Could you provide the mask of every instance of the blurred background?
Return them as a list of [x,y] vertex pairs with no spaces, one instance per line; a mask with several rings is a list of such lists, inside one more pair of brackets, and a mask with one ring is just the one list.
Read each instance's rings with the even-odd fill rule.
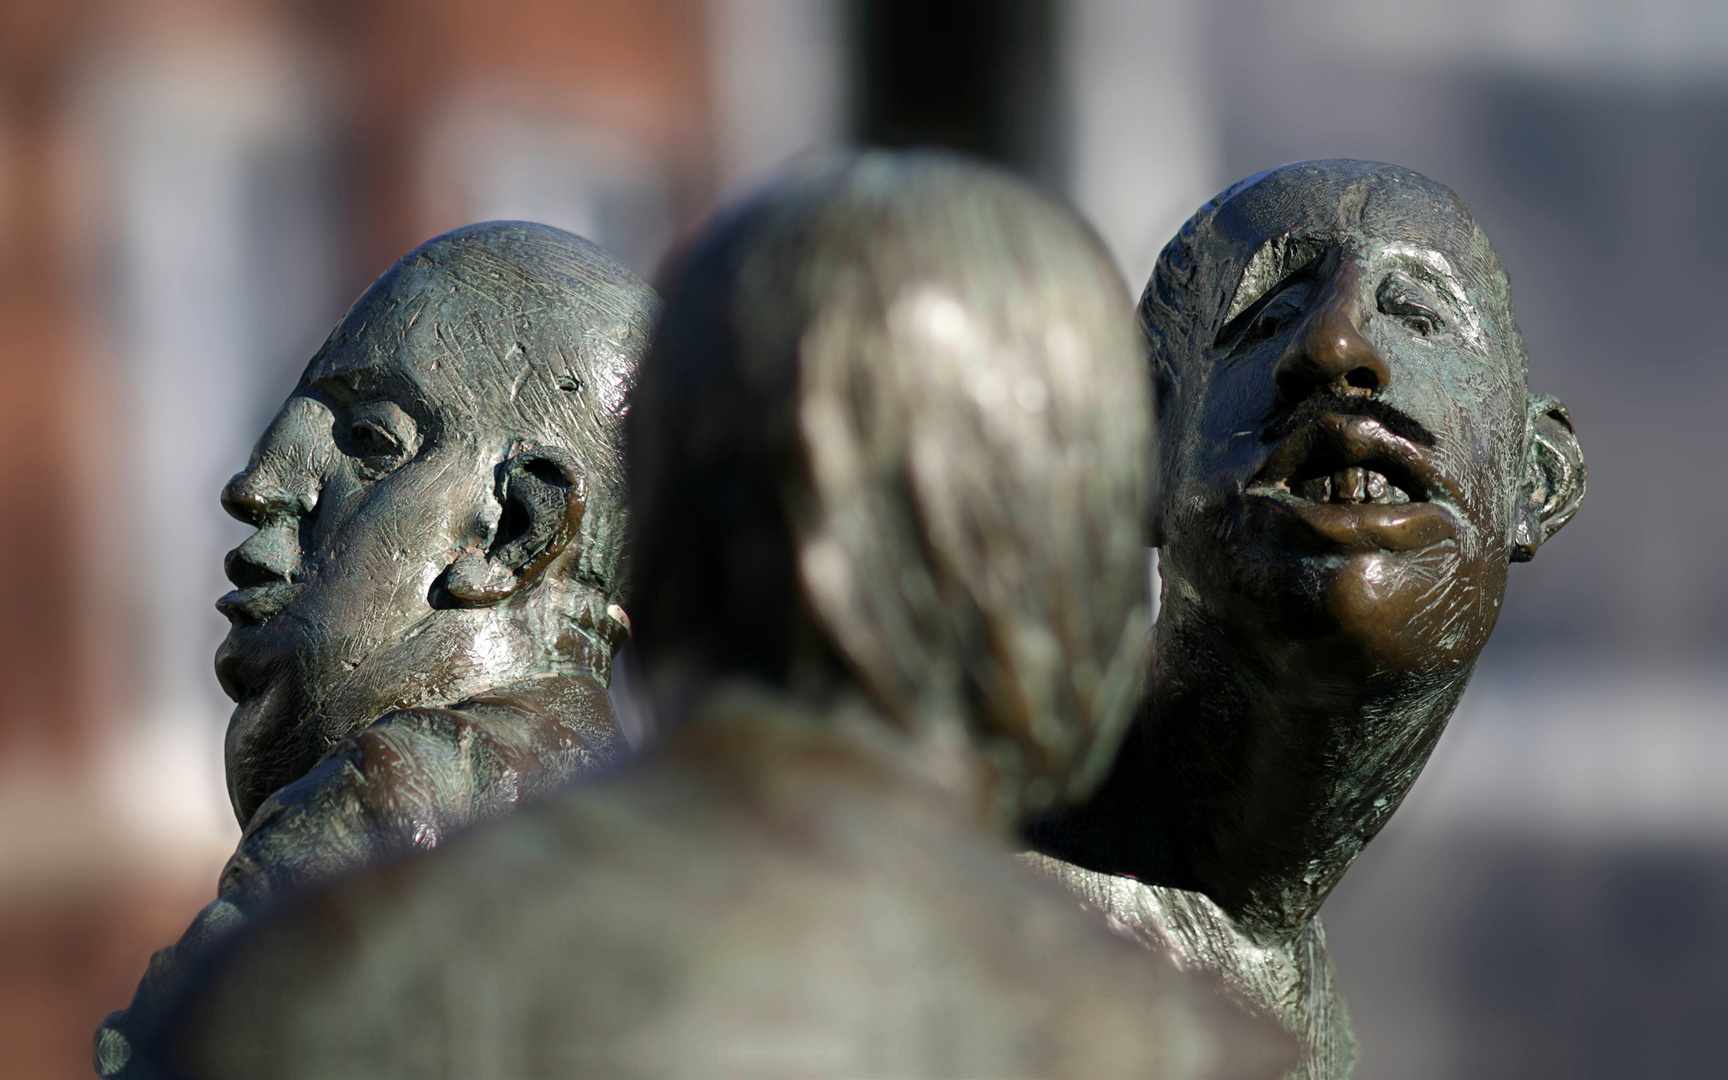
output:
[[1163,242],[1198,204],[1235,178],[1290,160],[1343,155],[1401,162],[1454,186],[1483,222],[1512,276],[1535,386],[1568,402],[1590,459],[1590,499],[1574,524],[1513,577],[1507,610],[1464,705],[1406,806],[1342,885],[1324,912],[1363,1048],[1359,1078],[1695,1077],[1728,1072],[1728,641],[1728,507],[1695,483],[1725,463],[1716,435],[1728,398],[1722,322],[1728,260],[1728,6],[1706,0],[1316,0],[0,0],[0,1063],[14,1077],[88,1076],[89,1036],[103,1013],[125,1005],[151,951],[180,935],[239,834],[222,786],[220,748],[228,707],[212,675],[222,554],[244,536],[215,498],[338,315],[366,283],[422,239],[471,220],[527,217],[587,234],[643,274],[713,203],[803,149],[857,143],[952,145],[1005,163],[1068,197],[1097,224],[1137,292]]

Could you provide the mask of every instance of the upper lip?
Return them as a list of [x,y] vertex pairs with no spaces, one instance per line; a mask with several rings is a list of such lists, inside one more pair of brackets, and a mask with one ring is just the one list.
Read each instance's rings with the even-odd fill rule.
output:
[[[1283,493],[1299,498],[1315,499],[1316,486],[1311,482],[1341,474],[1355,466],[1377,474],[1387,483],[1390,495],[1377,499],[1349,501],[1401,501],[1395,494],[1401,491],[1410,502],[1446,501],[1456,504],[1457,494],[1453,484],[1441,472],[1421,446],[1392,432],[1372,417],[1327,412],[1292,433],[1275,446],[1250,484],[1250,489]],[[1315,501],[1336,501],[1339,496],[1330,483],[1317,486],[1331,497]]]

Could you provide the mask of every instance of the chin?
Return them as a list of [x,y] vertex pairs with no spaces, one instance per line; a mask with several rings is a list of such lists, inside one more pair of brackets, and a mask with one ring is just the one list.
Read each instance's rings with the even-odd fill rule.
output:
[[1304,544],[1293,544],[1285,528],[1254,529],[1255,515],[1225,514],[1226,527],[1207,531],[1223,542],[1202,551],[1192,544],[1189,565],[1199,570],[1197,585],[1201,595],[1234,597],[1225,616],[1247,639],[1260,639],[1272,653],[1289,655],[1290,662],[1350,672],[1352,678],[1386,675],[1438,676],[1466,669],[1475,661],[1492,628],[1504,582],[1503,568],[1498,578],[1478,560],[1467,557],[1453,537],[1411,550],[1342,550],[1304,535]]
[[231,801],[243,826],[266,797],[304,772],[309,765],[306,717],[310,711],[304,698],[288,681],[270,678],[269,673],[279,669],[277,665],[255,663],[257,655],[243,648],[232,649],[227,641],[218,654],[218,669],[225,687],[235,699],[225,738],[225,765]]
[[224,746],[224,762],[228,789],[232,806],[243,829],[262,801],[277,788],[271,787],[263,766],[270,758],[267,733],[277,727],[270,716],[269,695],[252,695],[237,702],[231,713]]
[[1439,675],[1465,668],[1474,662],[1492,628],[1492,613],[1485,623],[1477,609],[1478,583],[1461,573],[1455,544],[1446,543],[1434,550],[1394,553],[1356,553],[1342,559],[1327,577],[1321,600],[1325,617],[1340,637],[1352,643],[1369,668],[1377,673]]

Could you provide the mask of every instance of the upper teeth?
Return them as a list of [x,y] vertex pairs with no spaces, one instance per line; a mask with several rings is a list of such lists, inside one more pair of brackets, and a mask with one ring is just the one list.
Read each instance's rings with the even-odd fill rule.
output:
[[1410,502],[1410,496],[1379,472],[1359,466],[1352,466],[1337,471],[1329,476],[1314,477],[1299,484],[1299,495],[1316,502],[1388,504]]

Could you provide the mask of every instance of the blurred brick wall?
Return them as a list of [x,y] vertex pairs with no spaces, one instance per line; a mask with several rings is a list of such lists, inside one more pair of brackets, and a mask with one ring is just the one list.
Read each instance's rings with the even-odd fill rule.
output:
[[408,249],[437,232],[467,222],[430,220],[418,194],[422,188],[420,146],[433,111],[462,86],[498,84],[530,100],[521,104],[619,132],[673,162],[685,183],[682,209],[687,216],[706,204],[710,186],[707,87],[701,0],[375,0],[369,3],[318,0],[301,5],[307,27],[339,62],[352,200],[355,288],[361,287]]
[[111,0],[0,0],[0,419],[0,1075],[24,1078],[88,1077],[90,1035],[103,1014],[125,1005],[151,951],[172,941],[213,893],[219,855],[166,856],[131,846],[100,764],[124,736],[137,661],[124,617],[123,528],[101,505],[115,481],[105,457],[123,452],[112,417],[125,406],[114,367],[100,352],[103,288],[86,254],[102,216],[90,204],[92,157],[75,146],[74,99],[91,66],[133,37],[146,36],[183,48],[220,47],[212,26],[282,38],[327,72],[341,211],[341,295],[351,297],[396,258],[434,233],[459,224],[460,206],[428,205],[424,142],[435,113],[466,87],[501,87],[522,108],[614,133],[666,168],[680,225],[705,206],[713,186],[702,0]]
[[76,395],[85,359],[73,349],[69,269],[54,227],[65,209],[58,198],[60,88],[88,21],[81,5],[53,0],[10,0],[0,4],[0,328],[0,534],[0,564],[6,567],[0,587],[0,756],[24,749],[67,762],[89,747],[91,705],[81,673],[79,617],[88,613],[91,597],[83,596],[76,445],[82,433]]

